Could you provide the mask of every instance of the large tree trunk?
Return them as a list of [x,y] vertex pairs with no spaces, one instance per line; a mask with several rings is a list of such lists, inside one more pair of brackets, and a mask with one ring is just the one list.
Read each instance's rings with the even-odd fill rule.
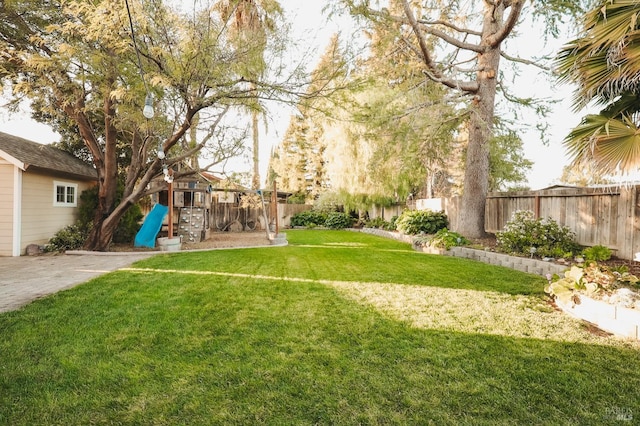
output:
[[107,251],[112,243],[113,235],[121,218],[122,214],[117,215],[113,214],[108,217],[103,219],[99,224],[95,222],[84,245],[84,250],[99,251]]
[[[486,234],[484,225],[485,219],[485,207],[489,181],[489,145],[493,132],[493,124],[497,83],[496,79],[499,67],[500,54],[499,47],[489,48],[484,52],[478,55],[478,69],[477,76],[478,90],[474,97],[470,109],[469,130],[469,141],[468,145],[464,179],[464,184],[458,230],[462,234],[469,238],[480,238]],[[486,7],[483,30],[483,40],[495,33],[501,24],[505,6]]]
[[[98,203],[94,216],[93,227],[84,245],[85,250],[106,251],[111,243],[112,237],[120,219],[127,209],[114,211],[116,199],[118,182],[117,139],[117,131],[112,120],[116,113],[116,107],[108,92],[104,97],[103,106],[105,126],[104,131],[104,151],[100,152],[100,147],[93,148],[97,139],[90,125],[82,119],[75,120],[79,123],[79,129],[86,145],[92,148],[92,153],[94,157],[94,163],[98,172]],[[115,78],[111,77],[108,81],[110,85],[115,87]],[[80,111],[78,117],[83,116]]]

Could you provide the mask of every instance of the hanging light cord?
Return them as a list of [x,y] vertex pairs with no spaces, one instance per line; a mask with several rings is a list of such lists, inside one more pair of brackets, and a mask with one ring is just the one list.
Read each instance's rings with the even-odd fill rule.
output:
[[146,82],[144,76],[140,53],[137,44],[135,36],[134,27],[132,17],[128,0],[125,0],[126,7],[128,15],[129,22],[131,30],[131,36],[133,43],[134,49],[136,53],[138,64],[139,71],[147,94],[150,93]]

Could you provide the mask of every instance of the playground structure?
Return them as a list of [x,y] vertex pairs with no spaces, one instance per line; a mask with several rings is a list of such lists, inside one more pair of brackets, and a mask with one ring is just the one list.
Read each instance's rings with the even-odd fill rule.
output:
[[148,247],[152,248],[155,247],[156,238],[162,226],[165,217],[168,211],[168,207],[160,204],[156,203],[146,217],[140,229],[136,235],[134,243],[134,247]]
[[[151,184],[158,189],[152,193],[149,209],[146,213],[142,228],[146,241],[150,240],[149,230],[157,230],[153,239],[164,238],[170,240],[177,237],[182,244],[197,243],[214,237],[215,232],[241,232],[264,231],[269,237],[278,234],[278,204],[285,205],[288,194],[274,191],[255,191],[240,187],[228,188],[221,188],[221,181],[200,175],[196,178],[184,179],[177,179],[168,185],[163,180]],[[167,214],[163,216],[159,228],[154,210],[158,204],[166,208]]]

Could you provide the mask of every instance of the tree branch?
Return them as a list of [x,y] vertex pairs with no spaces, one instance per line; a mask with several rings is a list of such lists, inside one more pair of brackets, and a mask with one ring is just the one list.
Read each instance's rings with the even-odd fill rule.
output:
[[458,27],[453,24],[452,23],[440,20],[432,21],[421,19],[416,20],[421,24],[426,26],[437,25],[441,25],[451,29],[457,32],[463,33],[469,35],[481,37],[482,33],[477,31],[465,28]]
[[410,25],[418,41],[420,52],[427,69],[423,71],[427,77],[448,87],[473,93],[477,92],[478,88],[478,84],[475,82],[468,82],[452,79],[445,77],[437,67],[435,62],[433,60],[425,39],[421,31],[421,28],[414,15],[410,5],[406,0],[402,0],[402,5]]
[[496,48],[510,35],[518,20],[524,4],[523,0],[512,0],[505,2],[505,7],[509,7],[511,12],[498,31],[487,38],[486,42],[489,48]]
[[543,65],[536,61],[517,57],[514,57],[507,54],[503,51],[501,49],[500,54],[500,55],[507,60],[513,62],[521,63],[525,65],[531,65],[539,68],[545,71],[551,71],[551,67]]

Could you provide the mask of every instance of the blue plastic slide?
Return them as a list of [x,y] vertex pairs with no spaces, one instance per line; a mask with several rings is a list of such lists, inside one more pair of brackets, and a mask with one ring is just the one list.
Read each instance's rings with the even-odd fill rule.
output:
[[155,246],[156,238],[162,226],[163,220],[168,211],[168,207],[160,204],[156,203],[145,219],[140,229],[136,235],[134,243],[134,247],[145,247],[154,248]]

